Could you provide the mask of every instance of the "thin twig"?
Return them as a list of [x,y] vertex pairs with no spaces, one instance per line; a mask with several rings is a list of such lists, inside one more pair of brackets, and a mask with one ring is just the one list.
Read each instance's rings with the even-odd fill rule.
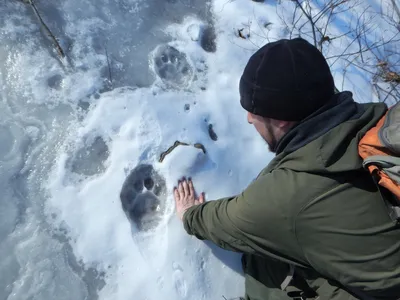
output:
[[310,22],[312,27],[313,38],[314,42],[314,46],[317,47],[317,41],[315,29],[316,26],[312,18],[304,9],[299,1],[300,0],[295,0],[294,2],[296,3]]
[[[167,155],[169,155],[173,150],[179,146],[190,146],[190,144],[184,142],[176,141],[175,140],[174,144],[165,151],[161,153],[159,160],[160,163],[162,163]],[[199,149],[205,154],[207,153],[206,149],[203,144],[199,143],[196,143],[192,145],[192,146],[198,149]]]
[[329,23],[333,13],[333,9],[331,9],[326,24],[323,34],[321,38],[320,45],[320,50],[322,54],[323,50],[323,40],[326,39],[329,41],[332,40],[328,37],[326,37],[326,33],[328,28]]
[[342,4],[343,4],[349,1],[347,0],[343,0],[336,2],[337,3],[330,2],[325,5],[325,7],[323,7],[319,13],[314,16],[315,18],[314,22],[317,23],[321,17],[323,17],[328,10],[332,10],[330,11],[333,12],[335,8],[336,8]]
[[107,75],[109,75],[109,79],[111,86],[112,89],[113,87],[113,83],[112,74],[109,58],[107,49],[105,46],[105,50],[107,62],[109,74]]
[[343,74],[341,88],[342,92],[344,89],[344,87],[345,77],[347,73],[347,70],[345,69],[343,69]]
[[65,57],[65,54],[62,48],[53,34],[43,20],[38,11],[35,4],[34,4],[33,0],[27,0],[26,4],[27,3],[31,6],[41,25],[44,30],[49,37],[52,41],[57,52],[60,57],[63,58]]
[[367,69],[363,66],[360,65],[355,62],[355,57],[352,61],[348,60],[350,59],[344,58],[345,61],[349,63],[349,65],[353,65],[358,68],[364,71],[365,72],[372,74],[370,75],[375,75],[375,73]]
[[[366,48],[362,49],[361,50],[349,53],[345,53],[351,45],[353,43],[357,40],[358,36],[350,43],[342,53],[342,54],[337,55],[333,55],[329,57],[328,57],[325,59],[340,58],[346,56],[350,56],[358,54],[372,50],[383,46],[392,42],[396,42],[400,41],[400,39],[396,40],[393,39],[399,34],[397,34],[390,39],[390,40],[383,42],[380,44],[374,43],[373,45]],[[332,64],[333,65],[336,61]]]
[[235,43],[233,39],[229,39],[229,42],[234,45],[242,49],[247,51],[254,52],[260,48],[253,49],[255,48],[252,49],[244,47],[236,43]]
[[[295,18],[297,14],[298,7],[296,4],[295,9],[293,13],[293,17],[292,24],[290,32],[290,38],[292,38],[294,30],[296,29],[298,22],[303,18],[301,17],[303,16],[299,15],[296,21]],[[300,33],[301,27],[298,30]],[[286,26],[288,27],[287,24]]]
[[[253,15],[256,22],[260,30],[264,35],[264,39],[265,37],[266,36],[264,31],[261,26],[257,20],[255,13],[255,10],[253,6]],[[249,31],[250,33],[250,29],[249,27]]]
[[[394,98],[396,97],[392,95],[392,92],[397,88],[398,84],[393,84],[391,90],[389,92],[385,91],[384,92],[388,94],[386,96],[381,102],[385,103],[390,95],[392,97]],[[377,87],[379,87],[382,91],[383,89],[377,85]]]
[[326,3],[326,5],[322,8],[321,9],[315,16],[314,14],[315,20],[315,22],[317,22],[321,19],[320,18],[324,16],[327,11],[331,8],[330,3]]
[[400,22],[400,10],[396,3],[395,4],[395,0],[391,0],[394,10],[398,16],[399,20],[399,24]]

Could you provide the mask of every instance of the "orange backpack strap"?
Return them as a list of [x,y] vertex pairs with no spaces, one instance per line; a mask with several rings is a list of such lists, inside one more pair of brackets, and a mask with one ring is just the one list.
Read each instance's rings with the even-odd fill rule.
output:
[[359,154],[363,160],[363,165],[371,174],[384,200],[388,207],[390,216],[395,220],[400,221],[400,103],[390,108],[374,127],[369,130],[359,142]]

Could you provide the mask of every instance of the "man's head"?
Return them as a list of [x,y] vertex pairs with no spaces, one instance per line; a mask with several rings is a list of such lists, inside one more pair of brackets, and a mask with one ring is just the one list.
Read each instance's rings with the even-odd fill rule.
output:
[[318,49],[303,39],[298,38],[291,40],[281,40],[267,44],[256,52],[250,59],[246,66],[240,81],[239,87],[242,107],[249,112],[248,117],[248,122],[254,125],[259,133],[270,146],[271,151],[275,150],[276,145],[282,136],[296,124],[312,114],[328,102],[334,93],[334,82],[328,65],[325,59]]

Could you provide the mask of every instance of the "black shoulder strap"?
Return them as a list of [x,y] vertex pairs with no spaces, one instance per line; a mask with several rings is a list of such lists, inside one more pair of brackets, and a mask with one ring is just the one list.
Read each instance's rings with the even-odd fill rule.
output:
[[[291,279],[290,284],[284,289],[287,293],[287,296],[295,300],[310,300],[319,299],[319,296],[310,286],[303,276],[294,270],[294,272],[290,275]],[[331,283],[335,283],[336,286],[342,289],[358,299],[365,300],[375,300],[375,298],[369,296],[364,294],[364,292],[348,287],[343,286],[339,281],[327,279],[322,276],[320,279],[329,281]]]

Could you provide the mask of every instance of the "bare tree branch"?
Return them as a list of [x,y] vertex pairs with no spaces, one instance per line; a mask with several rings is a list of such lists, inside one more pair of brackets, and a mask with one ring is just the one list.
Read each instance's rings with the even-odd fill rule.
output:
[[[372,46],[368,46],[358,51],[346,53],[347,49],[358,39],[354,39],[346,48],[342,53],[343,54],[328,56],[330,57],[326,57],[326,59],[338,58],[355,55],[358,54],[373,50],[377,48],[381,47],[387,44],[394,42],[399,42],[400,40],[400,38],[396,40],[394,38],[400,35],[400,33],[394,36],[389,40],[381,43],[375,42]],[[334,64],[333,62],[332,66]]]
[[300,0],[294,0],[294,1],[302,11],[303,13],[307,18],[311,24],[312,28],[312,32],[313,36],[314,46],[317,47],[318,45],[316,35],[316,31],[315,33],[316,27],[314,20],[313,22],[312,16],[305,11],[303,7],[299,1]]
[[399,19],[399,24],[400,22],[400,10],[398,6],[395,1],[396,0],[391,0],[394,10],[396,13]]
[[109,80],[112,90],[113,88],[113,83],[112,74],[111,67],[108,54],[107,48],[105,46],[105,51],[107,63],[109,76]]
[[39,21],[43,29],[52,42],[58,54],[61,58],[65,58],[65,54],[62,48],[56,38],[50,30],[48,26],[46,25],[41,16],[33,1],[34,0],[24,0],[22,1],[30,5]]

